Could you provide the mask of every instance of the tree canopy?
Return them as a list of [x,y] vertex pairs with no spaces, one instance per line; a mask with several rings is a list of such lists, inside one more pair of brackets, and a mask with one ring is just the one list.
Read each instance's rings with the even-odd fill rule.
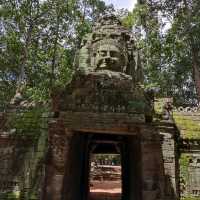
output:
[[168,96],[173,96],[175,100],[176,104],[186,104],[193,105],[200,101],[200,41],[199,37],[200,29],[200,21],[199,14],[200,2],[196,0],[176,0],[170,1],[162,0],[158,1],[152,0],[144,0],[139,2],[135,8],[123,20],[124,24],[138,33],[138,44],[141,48],[143,52],[143,57],[146,81],[146,87],[155,87],[159,89],[159,96],[165,97]]
[[[18,88],[23,85],[25,89],[25,94],[28,98],[39,101],[48,99],[52,88],[63,86],[69,81],[74,70],[73,65],[76,50],[79,49],[81,40],[84,35],[91,31],[92,23],[100,16],[113,9],[112,5],[108,6],[101,0],[22,0],[6,0],[1,2],[1,18],[0,77],[0,98],[1,106],[8,104]],[[200,99],[200,41],[199,37],[200,29],[200,2],[197,0],[175,0],[171,1],[163,0],[140,0],[131,13],[126,10],[118,10],[116,12],[122,20],[125,26],[135,33],[137,40],[137,44],[143,54],[142,58],[145,75],[145,88],[157,88],[160,97],[174,96],[176,104],[196,104]]]
[[13,0],[11,1],[7,0],[2,2],[1,11],[2,15],[1,20],[1,39],[0,74],[0,97],[1,105],[7,104],[15,93],[16,89],[21,85],[25,85],[25,92],[28,97],[38,100],[43,100],[49,97],[49,92],[53,87],[65,84],[70,78],[73,68],[73,64],[75,51],[79,48],[80,42],[84,35],[91,30],[92,23],[96,20],[97,17],[105,12],[109,8],[102,0],[46,0],[42,1],[38,0],[21,0],[23,1]]

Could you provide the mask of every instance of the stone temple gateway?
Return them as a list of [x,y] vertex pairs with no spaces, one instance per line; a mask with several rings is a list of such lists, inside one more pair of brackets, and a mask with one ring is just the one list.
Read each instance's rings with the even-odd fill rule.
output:
[[175,140],[173,124],[152,122],[153,108],[151,95],[144,91],[142,87],[143,75],[139,51],[135,45],[135,39],[132,34],[123,27],[118,19],[112,15],[106,15],[99,20],[95,25],[91,34],[89,34],[83,39],[81,48],[77,54],[76,63],[77,69],[71,81],[64,90],[53,93],[53,109],[55,114],[49,125],[49,147],[48,158],[46,166],[43,200],[88,200],[89,186],[89,168],[90,156],[94,148],[96,143],[101,144],[108,143],[112,145],[116,145],[121,156],[122,164],[122,200],[172,200],[179,199],[177,168],[177,161]]

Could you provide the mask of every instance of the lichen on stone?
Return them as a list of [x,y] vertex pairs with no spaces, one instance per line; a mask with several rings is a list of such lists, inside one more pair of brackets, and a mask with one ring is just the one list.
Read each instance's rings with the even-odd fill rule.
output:
[[200,139],[200,115],[196,114],[195,115],[177,112],[174,112],[173,117],[176,125],[180,132],[181,137],[184,139]]

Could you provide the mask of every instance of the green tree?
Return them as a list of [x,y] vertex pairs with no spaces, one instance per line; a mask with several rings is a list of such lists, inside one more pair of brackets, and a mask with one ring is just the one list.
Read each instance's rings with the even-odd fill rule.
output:
[[199,100],[199,80],[200,76],[199,71],[199,39],[198,34],[200,29],[199,24],[200,21],[199,16],[199,1],[194,0],[190,1],[183,0],[181,1],[162,1],[147,0],[143,1],[140,1],[134,10],[128,16],[124,18],[124,24],[133,29],[138,30],[140,34],[137,34],[137,38],[138,46],[143,50],[144,60],[143,58],[145,73],[145,83],[146,87],[156,87],[160,88],[159,96],[174,96],[176,104],[195,104],[198,96],[198,102]]
[[[16,90],[22,86],[20,85],[25,85],[25,93],[27,97],[36,100],[43,100],[49,98],[49,94],[52,88],[58,85],[62,86],[68,82],[73,71],[73,64],[75,52],[79,47],[82,38],[87,32],[91,31],[91,25],[96,18],[105,12],[107,7],[103,1],[99,0],[92,1],[86,0],[47,0],[43,1],[37,0],[25,0],[19,1],[15,0],[11,1],[6,0],[2,2],[1,7],[2,14],[1,31],[1,39],[0,73],[0,97],[1,105],[7,104],[14,95]],[[9,93],[6,88],[9,88]]]

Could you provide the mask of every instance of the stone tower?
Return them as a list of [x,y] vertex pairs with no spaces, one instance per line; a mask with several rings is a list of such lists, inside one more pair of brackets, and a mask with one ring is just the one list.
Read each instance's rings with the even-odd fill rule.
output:
[[[122,200],[174,200],[178,198],[177,191],[175,146],[174,139],[167,128],[152,122],[153,107],[152,106],[152,99],[144,91],[141,87],[143,80],[142,66],[140,62],[140,55],[138,50],[135,45],[135,40],[132,34],[122,26],[119,20],[114,15],[105,15],[94,26],[92,33],[86,35],[82,42],[81,47],[76,56],[76,70],[71,81],[64,90],[55,92],[53,96],[53,110],[56,116],[49,122],[49,147],[44,190],[43,200],[88,200],[89,186],[88,178],[89,176],[89,165],[90,155],[96,145],[102,146],[105,141],[115,145],[120,153],[122,162]],[[170,148],[170,152],[166,152],[166,148]]]

